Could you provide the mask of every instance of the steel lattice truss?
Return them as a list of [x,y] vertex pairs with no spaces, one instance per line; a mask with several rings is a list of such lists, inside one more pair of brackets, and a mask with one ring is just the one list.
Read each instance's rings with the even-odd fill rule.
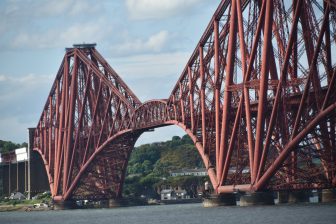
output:
[[45,163],[52,194],[57,201],[72,198],[120,198],[128,159],[138,137],[146,130],[172,124],[182,127],[194,141],[208,171],[213,186],[217,193],[264,190],[325,188],[336,187],[336,36],[336,5],[334,1],[301,0],[285,1],[223,0],[220,4],[180,77],[168,100],[152,100],[142,104],[115,72],[93,47],[75,47],[67,50],[37,127],[34,140],[35,150],[39,151]]

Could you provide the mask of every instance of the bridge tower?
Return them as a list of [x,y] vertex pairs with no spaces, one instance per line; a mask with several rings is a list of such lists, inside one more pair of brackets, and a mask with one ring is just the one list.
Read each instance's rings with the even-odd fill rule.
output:
[[86,198],[98,199],[121,198],[121,191],[128,159],[136,140],[142,132],[130,130],[132,112],[141,104],[139,100],[103,58],[95,49],[95,44],[78,44],[66,49],[65,55],[54,82],[35,132],[34,139],[34,149],[40,153],[45,165],[53,198],[57,201]]

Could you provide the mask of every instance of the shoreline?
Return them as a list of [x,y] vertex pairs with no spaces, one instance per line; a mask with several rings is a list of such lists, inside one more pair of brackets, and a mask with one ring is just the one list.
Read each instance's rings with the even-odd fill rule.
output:
[[[143,200],[140,204],[140,201],[129,200],[123,201],[127,203],[125,203],[119,207],[127,207],[144,206],[163,205],[184,204],[202,203],[202,199],[198,198],[194,199],[188,199],[168,200],[164,200],[158,201],[155,203],[147,203],[149,202],[144,203]],[[34,207],[34,204],[12,204],[8,205],[0,205],[0,212],[13,212],[17,211],[21,212],[40,211],[49,211],[54,210],[54,206],[53,205],[46,207],[40,207],[38,208]],[[79,206],[76,208],[72,208],[75,209],[96,209],[105,208],[107,207],[96,205],[98,204],[90,204],[92,205],[83,206]],[[73,209],[68,209],[71,210]]]

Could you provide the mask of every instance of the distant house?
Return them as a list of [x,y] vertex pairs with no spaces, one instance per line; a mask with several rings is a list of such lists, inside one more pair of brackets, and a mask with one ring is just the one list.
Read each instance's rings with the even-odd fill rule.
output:
[[190,197],[187,193],[187,191],[183,189],[177,189],[179,190],[175,190],[176,198],[179,199],[189,199]]
[[169,174],[174,177],[175,176],[206,176],[208,175],[206,169],[202,168],[200,169],[184,169],[173,171]]
[[190,196],[188,195],[186,190],[179,187],[178,186],[175,190],[171,189],[165,189],[161,191],[161,200],[169,200],[186,199],[190,199]]
[[175,200],[177,199],[175,191],[171,189],[163,189],[165,190],[161,190],[161,200]]

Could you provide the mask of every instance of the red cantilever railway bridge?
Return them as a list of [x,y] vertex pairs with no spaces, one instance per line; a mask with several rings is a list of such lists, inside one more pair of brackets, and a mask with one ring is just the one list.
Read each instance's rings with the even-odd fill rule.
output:
[[180,125],[192,139],[203,160],[216,193],[228,193],[238,190],[248,192],[268,190],[336,188],[336,6],[335,1],[301,0],[286,1],[282,0],[222,0],[168,99],[150,101],[142,103],[92,45],[77,45],[67,49],[34,134],[34,150],[38,151],[44,161],[53,198],[57,201],[80,198],[120,198],[128,160],[137,138],[146,130],[168,125]]

